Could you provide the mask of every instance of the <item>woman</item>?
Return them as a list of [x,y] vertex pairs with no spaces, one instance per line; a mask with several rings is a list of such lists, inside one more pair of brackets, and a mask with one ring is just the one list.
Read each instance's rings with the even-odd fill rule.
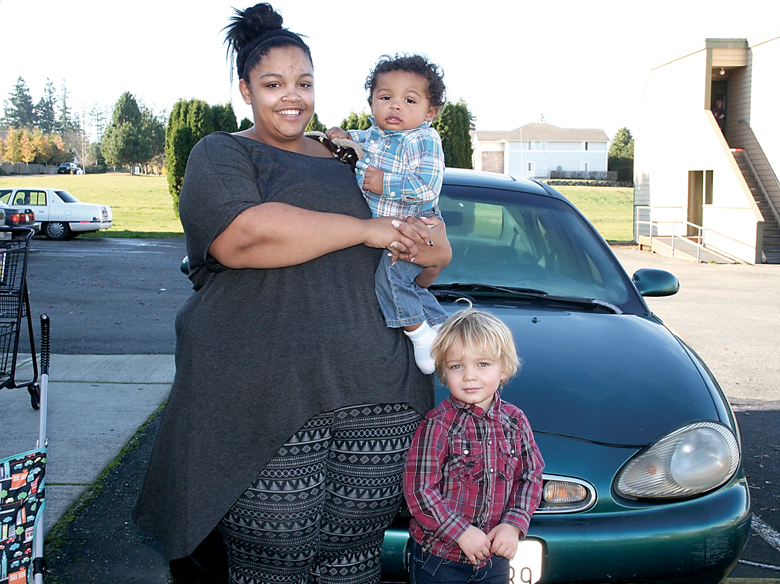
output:
[[266,3],[236,13],[226,37],[235,57],[241,94],[253,110],[254,128],[233,135],[220,133],[206,137],[191,152],[179,202],[194,291],[177,316],[176,376],[133,517],[137,524],[159,542],[168,560],[187,556],[216,527],[227,544],[231,582],[375,582],[379,581],[382,536],[400,505],[404,456],[420,417],[433,406],[433,381],[414,366],[412,346],[399,330],[385,328],[374,292],[374,272],[384,248],[426,267],[418,282],[428,286],[452,257],[443,224],[435,220],[372,219],[349,166],[338,161],[324,145],[303,135],[314,112],[313,67],[309,49],[299,36],[282,28],[282,18]]

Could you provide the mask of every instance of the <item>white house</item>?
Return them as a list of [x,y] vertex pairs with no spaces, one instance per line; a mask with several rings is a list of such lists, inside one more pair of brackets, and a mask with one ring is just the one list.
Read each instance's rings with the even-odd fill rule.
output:
[[562,128],[546,123],[530,123],[511,131],[472,131],[473,165],[475,169],[509,174],[520,177],[543,178],[550,178],[551,171],[598,172],[606,172],[608,164],[608,137],[602,129],[582,129]]
[[[780,119],[776,102],[779,91],[780,35],[780,31],[755,39],[707,39],[701,44],[657,64],[651,70],[634,129],[635,145],[634,171],[636,236],[641,243],[651,235],[662,241],[677,236],[736,260],[754,263],[780,263],[780,233],[777,228],[780,205],[780,184],[774,170],[780,167]],[[722,130],[712,112],[719,101],[726,111]]]

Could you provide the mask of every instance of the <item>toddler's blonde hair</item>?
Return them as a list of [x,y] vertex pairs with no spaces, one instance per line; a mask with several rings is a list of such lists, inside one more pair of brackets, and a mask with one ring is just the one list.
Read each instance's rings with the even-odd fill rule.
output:
[[521,362],[517,354],[512,332],[502,321],[492,314],[485,311],[468,308],[454,314],[441,326],[431,350],[431,355],[435,362],[436,373],[440,380],[444,381],[445,360],[448,352],[459,341],[464,350],[469,349],[478,350],[487,356],[491,356],[500,363],[504,374],[501,381],[501,387],[517,373],[521,366]]

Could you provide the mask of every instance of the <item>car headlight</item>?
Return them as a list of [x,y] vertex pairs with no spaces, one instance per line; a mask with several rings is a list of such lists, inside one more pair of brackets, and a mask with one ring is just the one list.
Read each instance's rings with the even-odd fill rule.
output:
[[541,501],[536,513],[544,514],[580,512],[588,509],[596,503],[596,492],[594,487],[589,483],[580,479],[555,475],[543,474],[544,483]]
[[717,488],[730,479],[739,465],[740,454],[736,436],[725,426],[715,422],[697,422],[677,429],[657,441],[631,459],[618,474],[617,490],[619,494],[631,498],[658,498],[665,499],[691,497]]

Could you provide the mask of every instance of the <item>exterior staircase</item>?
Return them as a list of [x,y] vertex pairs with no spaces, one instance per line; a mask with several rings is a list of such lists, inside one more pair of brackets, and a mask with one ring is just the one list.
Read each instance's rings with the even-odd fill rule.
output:
[[762,250],[765,263],[770,264],[780,264],[780,225],[773,209],[765,195],[758,179],[754,173],[746,153],[742,148],[731,149],[735,159],[762,215],[764,221]]

